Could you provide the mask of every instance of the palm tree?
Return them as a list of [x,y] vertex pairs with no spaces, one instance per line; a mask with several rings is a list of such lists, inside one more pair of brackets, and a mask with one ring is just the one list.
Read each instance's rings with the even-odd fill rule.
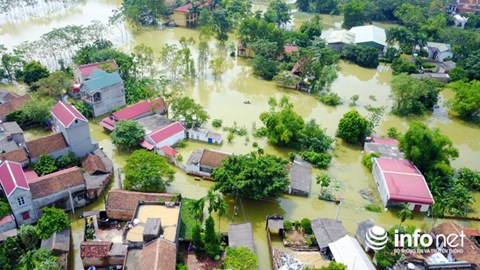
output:
[[400,225],[401,224],[408,218],[409,219],[413,219],[414,216],[412,210],[409,209],[409,207],[408,203],[401,203],[400,206],[400,210],[396,213],[397,216],[401,221]]
[[226,214],[227,211],[229,207],[228,205],[222,197],[219,197],[220,201],[217,201],[217,212],[219,220],[218,223],[218,231],[220,231],[220,227],[221,217]]
[[212,212],[216,212],[218,210],[218,206],[220,199],[221,201],[221,196],[219,193],[215,193],[210,189],[207,194],[204,198],[209,204],[208,209],[208,213],[211,214]]
[[192,214],[196,220],[201,222],[203,219],[203,211],[205,204],[205,199],[203,198],[201,198],[197,200],[193,200],[191,204],[191,208],[190,210]]

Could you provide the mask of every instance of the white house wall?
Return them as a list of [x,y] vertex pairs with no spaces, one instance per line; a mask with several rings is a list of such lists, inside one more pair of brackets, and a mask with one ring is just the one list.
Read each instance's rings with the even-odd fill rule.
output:
[[185,139],[185,132],[182,130],[166,139],[160,142],[155,145],[156,151],[157,153],[157,150],[165,146],[171,146],[175,144],[184,139]]
[[94,118],[104,114],[109,113],[115,108],[120,107],[126,105],[124,87],[123,82],[119,84],[111,85],[111,86],[103,88],[98,91],[101,95],[101,102],[93,103],[87,102],[92,106],[93,110]]
[[383,174],[376,161],[373,162],[373,167],[372,171],[375,181],[376,184],[384,207],[386,207],[389,199],[388,192]]
[[[32,197],[30,191],[19,188],[17,188],[9,195],[8,200],[10,206],[18,225],[29,224],[36,222],[37,218],[36,214],[33,208]],[[19,197],[24,197],[25,204],[20,206],[18,205],[17,198],[21,198]],[[22,213],[29,211],[30,218],[25,220],[22,217]]]

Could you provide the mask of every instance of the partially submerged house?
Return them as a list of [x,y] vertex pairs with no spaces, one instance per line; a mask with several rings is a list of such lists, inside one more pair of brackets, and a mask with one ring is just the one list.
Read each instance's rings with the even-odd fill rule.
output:
[[252,227],[251,223],[243,223],[239,224],[229,224],[228,231],[228,243],[230,248],[239,247],[245,247],[249,249],[253,252],[255,252],[254,239],[253,234]]
[[19,110],[24,106],[27,101],[31,100],[31,98],[27,93],[26,95],[14,97],[12,98],[10,97],[5,100],[0,105],[0,120],[2,121],[6,121],[7,116],[15,111]]
[[399,141],[395,139],[389,138],[381,138],[373,136],[371,137],[367,137],[365,141],[364,148],[364,152],[367,154],[374,153],[378,153],[382,157],[396,159],[403,159],[404,155],[402,151],[399,148]]
[[389,207],[397,205],[400,203],[407,203],[410,210],[424,212],[428,211],[429,208],[434,202],[432,195],[423,176],[414,164],[407,160],[401,160],[382,158],[374,158],[372,172],[384,207]]
[[194,127],[194,128],[187,129],[186,134],[187,138],[204,142],[215,144],[222,144],[223,140],[221,134],[211,131],[205,128],[198,127]]
[[334,260],[339,263],[346,265],[346,269],[350,270],[374,270],[376,269],[358,242],[351,236],[346,235],[341,238],[335,241],[328,244],[329,248]]
[[217,168],[222,166],[222,161],[229,157],[232,154],[228,153],[209,149],[197,149],[193,150],[187,162],[186,170],[187,174],[195,175],[203,177],[209,177],[213,169]]
[[25,142],[23,131],[20,127],[16,122],[0,122],[0,153],[4,153],[16,150],[22,147]]
[[[205,8],[212,9],[212,6],[210,5],[210,1],[206,1],[203,3],[195,2],[186,4],[177,8],[173,10],[173,20],[175,25],[185,27],[192,27],[196,25],[198,21],[201,9]],[[195,7],[192,6],[195,5]]]
[[344,227],[342,222],[337,220],[325,218],[319,218],[311,221],[312,229],[314,233],[316,239],[321,252],[324,254],[329,254],[329,244],[334,242],[338,240],[347,235],[346,229]]
[[160,149],[165,146],[171,146],[186,138],[185,132],[185,128],[178,122],[173,123],[162,126],[155,130],[149,133],[144,136],[144,140],[139,144],[143,147],[149,150],[153,150],[158,154]]
[[123,120],[135,120],[156,113],[160,114],[166,111],[167,106],[163,99],[159,97],[151,101],[145,100],[124,108],[113,113],[108,117],[104,118],[100,123],[103,128],[108,131],[113,131],[116,122]]
[[386,34],[384,29],[373,25],[367,25],[361,26],[352,27],[349,31],[354,34],[355,38],[353,43],[357,45],[362,45],[376,48],[380,51],[382,51],[387,47],[386,40]]
[[453,53],[451,50],[451,44],[432,42],[427,42],[426,49],[428,53],[428,58],[434,60],[438,62],[444,62],[444,59],[453,57]]
[[443,83],[447,83],[450,81],[450,77],[449,74],[445,73],[434,73],[428,72],[426,73],[420,73],[410,74],[411,77],[416,79],[419,80],[425,79],[438,81]]
[[127,245],[118,242],[106,241],[83,241],[80,246],[80,256],[82,260],[83,265],[85,269],[91,267],[99,268],[104,267],[104,269],[108,269],[108,267],[117,267],[112,269],[118,269],[122,267],[125,261],[125,257],[127,252]]
[[82,162],[82,166],[84,169],[83,176],[85,180],[86,186],[86,195],[87,199],[92,200],[96,199],[101,195],[108,185],[113,177],[113,164],[111,160],[106,156],[104,152],[98,149],[88,155]]
[[311,168],[312,168],[311,164],[305,161],[298,156],[296,156],[293,161],[290,165],[290,173],[289,171],[290,184],[287,188],[286,192],[289,194],[299,196],[308,196],[310,192],[312,176],[311,173]]
[[91,152],[98,148],[98,144],[91,136],[88,121],[76,108],[67,102],[59,101],[53,108],[51,112],[53,119],[53,130],[62,134],[68,144],[68,150],[73,152],[77,156],[82,158]]
[[355,40],[355,34],[352,32],[345,29],[342,29],[338,30],[333,30],[326,39],[326,42],[331,49],[337,52],[340,52],[344,46],[349,44],[353,44]]
[[118,68],[114,61],[106,61],[108,62],[94,63],[78,67],[74,72],[76,85],[73,88],[71,92],[72,96],[76,98],[81,98],[91,110],[94,116],[97,117],[103,114],[110,112],[115,108],[126,105],[125,96],[124,83],[116,69]]

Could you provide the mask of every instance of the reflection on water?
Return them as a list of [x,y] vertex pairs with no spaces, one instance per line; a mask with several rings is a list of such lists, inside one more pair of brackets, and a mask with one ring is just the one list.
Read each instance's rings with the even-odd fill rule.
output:
[[[390,91],[391,70],[386,66],[380,66],[376,69],[366,69],[341,61],[337,80],[332,85],[331,90],[341,97],[345,104],[335,107],[327,107],[308,94],[276,87],[275,83],[258,79],[252,74],[249,60],[232,58],[223,50],[216,50],[217,42],[210,41],[211,54],[225,56],[224,73],[216,80],[209,71],[203,78],[184,85],[185,94],[192,97],[205,107],[212,119],[219,118],[223,120],[224,125],[232,125],[234,121],[241,126],[245,126],[249,132],[247,144],[246,137],[236,137],[232,143],[225,142],[222,146],[210,145],[198,142],[189,142],[185,148],[179,150],[186,161],[192,150],[199,148],[210,148],[235,153],[247,153],[254,150],[251,143],[256,142],[268,153],[286,157],[289,150],[270,146],[265,138],[256,138],[252,136],[253,126],[260,127],[259,114],[269,109],[267,101],[271,97],[279,98],[284,95],[288,96],[295,107],[296,112],[306,119],[314,119],[324,127],[329,135],[334,136],[340,117],[351,109],[348,104],[350,96],[359,95],[357,108],[363,116],[369,114],[364,106],[391,106]],[[350,233],[355,234],[357,222],[370,218],[382,226],[388,227],[399,223],[394,211],[375,213],[364,211],[363,206],[368,202],[359,194],[359,190],[371,190],[374,197],[378,202],[378,194],[371,174],[360,163],[362,148],[355,146],[346,146],[339,139],[334,150],[334,159],[327,171],[340,185],[339,193],[345,201],[340,206],[317,199],[321,187],[312,181],[312,193],[309,198],[283,196],[275,200],[258,202],[245,199],[240,200],[238,216],[233,215],[234,198],[226,197],[230,210],[221,220],[222,231],[226,231],[230,222],[252,222],[255,238],[256,247],[260,260],[260,269],[269,269],[269,263],[264,220],[267,215],[276,214],[285,215],[286,219],[297,220],[307,217],[312,219],[321,217],[334,218],[338,215]],[[410,122],[416,120],[426,121],[430,126],[439,128],[445,135],[449,136],[460,152],[460,157],[452,163],[456,167],[466,166],[480,171],[479,155],[480,151],[479,127],[462,122],[443,113],[419,118],[402,118],[386,113],[377,130],[380,135],[384,135],[389,127],[396,127],[401,131],[406,131]],[[7,46],[17,44],[26,39],[35,39],[52,28],[73,24],[84,24],[93,19],[107,19],[112,8],[118,7],[120,0],[104,1],[87,0],[80,10],[65,13],[65,15],[46,18],[44,22],[29,21],[8,26],[2,25],[4,33],[0,38],[7,41]],[[121,48],[129,52],[135,46],[143,43],[152,48],[156,56],[165,43],[177,43],[181,36],[197,38],[198,34],[195,30],[177,27],[164,29],[142,28],[131,30],[132,41]],[[197,198],[204,196],[213,183],[208,181],[196,181],[191,177],[176,169],[175,180],[168,189],[169,192],[180,192],[184,197]],[[90,122],[90,128],[93,135],[108,156],[112,158],[116,167],[124,167],[125,159],[131,152],[116,149],[109,137],[97,124],[101,117]],[[83,220],[78,219],[78,214],[83,211],[105,208],[103,199],[76,212],[72,217],[73,240],[75,248],[75,269],[81,269],[81,262],[78,249],[83,236]],[[342,17],[338,16],[322,15],[325,29],[340,27]],[[413,220],[406,223],[418,226],[430,226],[434,221],[418,213]],[[298,26],[312,15],[299,12],[295,12],[293,17],[294,25]],[[29,139],[45,135],[40,131],[32,131]],[[254,8],[263,10],[266,4],[255,2]],[[451,90],[441,93],[448,99],[452,97]],[[118,188],[118,182],[116,178],[111,188]],[[193,49],[194,60],[197,55],[197,50]],[[233,35],[227,44],[235,41]],[[249,100],[251,104],[243,104],[244,100]],[[480,195],[476,193],[476,199],[480,201]],[[218,131],[226,135],[220,128]],[[314,174],[320,173],[314,169]],[[219,217],[215,216],[216,223]]]

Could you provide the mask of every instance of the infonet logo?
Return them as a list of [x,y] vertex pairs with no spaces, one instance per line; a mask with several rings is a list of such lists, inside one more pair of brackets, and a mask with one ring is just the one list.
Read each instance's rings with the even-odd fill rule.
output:
[[[464,240],[466,235],[464,234],[463,230],[458,234],[452,234],[446,235],[442,234],[438,234],[434,237],[429,234],[421,233],[421,230],[417,229],[411,234],[400,233],[398,230],[395,230],[394,238],[394,242],[397,249],[402,249],[399,251],[408,251],[410,249],[402,250],[409,247],[414,248],[421,248],[428,249],[435,241],[435,247],[440,247],[443,249],[453,249],[450,251],[457,253],[463,253]],[[372,226],[366,233],[366,245],[374,251],[382,250],[386,245],[388,241],[388,234],[382,227],[376,226]],[[429,252],[426,249],[425,252]]]
[[377,251],[383,249],[386,245],[388,241],[388,236],[386,231],[382,227],[376,226],[372,226],[366,233],[366,245],[371,249],[375,251]]

